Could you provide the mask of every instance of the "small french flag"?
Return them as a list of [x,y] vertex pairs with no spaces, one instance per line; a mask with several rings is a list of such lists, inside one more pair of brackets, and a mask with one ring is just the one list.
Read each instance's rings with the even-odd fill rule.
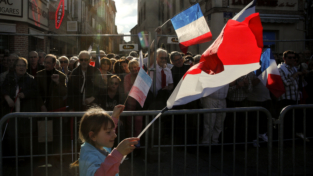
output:
[[277,67],[276,62],[270,48],[267,48],[263,53],[260,60],[261,62],[261,68],[255,71],[256,76],[260,79],[263,84],[270,90],[272,94],[276,96],[277,98],[281,96],[281,95],[285,93],[285,90],[283,82],[281,78],[281,76]]
[[211,40],[212,39],[212,35],[208,25],[203,15],[199,4],[197,3],[184,11],[180,13],[171,19],[173,26],[178,37],[180,49],[185,53],[187,52],[189,46],[207,42]]
[[137,100],[142,107],[143,107],[148,93],[150,89],[152,82],[152,80],[150,76],[146,73],[142,67],[143,67],[143,56],[142,51],[140,51],[139,63],[139,65],[140,69],[135,81],[130,91],[129,96],[130,96]]

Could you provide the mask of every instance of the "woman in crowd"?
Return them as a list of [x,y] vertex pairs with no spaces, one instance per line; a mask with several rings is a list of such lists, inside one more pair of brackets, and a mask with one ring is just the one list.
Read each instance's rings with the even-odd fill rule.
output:
[[129,61],[123,56],[121,59],[116,61],[114,65],[114,73],[117,74],[121,74],[126,73],[126,74],[130,73],[129,69],[128,68],[128,63]]
[[106,97],[99,101],[101,101],[102,108],[106,110],[107,111],[112,111],[116,105],[121,104],[119,92],[119,87],[121,80],[117,75],[113,75],[109,78],[108,83],[108,87]]
[[[124,91],[126,95],[128,95],[135,81],[138,74],[140,68],[139,65],[138,61],[134,60],[133,60],[128,63],[128,67],[130,71],[130,73],[125,76],[124,81]],[[132,117],[127,117],[127,121],[128,125],[127,124],[128,130],[128,135],[131,136],[138,136],[140,133],[142,129],[142,116],[136,116],[133,118],[134,120],[134,128],[133,128],[135,131],[133,135],[132,135],[131,131],[132,127],[131,128],[132,123]],[[128,96],[126,104],[126,109],[127,111],[131,111],[140,110],[138,102],[133,98]]]
[[69,65],[69,60],[66,56],[62,56],[58,58],[59,62],[60,62],[61,68],[60,68],[63,73],[68,77],[69,76],[71,72],[68,67]]
[[[26,58],[18,57],[15,61],[13,65],[14,71],[8,73],[4,81],[1,89],[1,93],[5,100],[3,105],[1,109],[5,111],[0,115],[2,116],[11,112],[36,112],[36,95],[37,89],[34,77],[26,72],[28,65]],[[22,118],[18,120],[19,154],[29,154],[29,139],[30,133],[29,124],[30,122],[28,118]],[[14,146],[14,142],[15,130],[15,124],[14,119],[11,119],[8,125],[4,143],[7,143],[8,148],[4,150],[7,155],[14,154],[14,149],[11,147]],[[33,131],[37,130],[36,129],[35,120],[33,122]],[[6,140],[10,141],[8,144]]]
[[101,57],[100,65],[101,63],[100,68],[101,69],[99,69],[101,73],[102,78],[105,84],[105,87],[107,87],[108,78],[110,77],[112,73],[108,71],[112,70],[111,69],[111,62],[107,57],[103,57],[102,59]]

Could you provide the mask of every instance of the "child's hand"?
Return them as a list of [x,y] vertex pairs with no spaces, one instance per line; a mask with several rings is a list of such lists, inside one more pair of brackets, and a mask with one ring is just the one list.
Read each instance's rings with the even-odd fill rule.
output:
[[133,151],[136,147],[134,146],[138,144],[138,141],[141,139],[137,138],[133,137],[134,138],[127,138],[120,142],[116,148],[122,155],[127,155]]
[[119,119],[120,114],[122,113],[125,107],[124,105],[116,105],[113,110],[112,117],[114,117],[118,119]]

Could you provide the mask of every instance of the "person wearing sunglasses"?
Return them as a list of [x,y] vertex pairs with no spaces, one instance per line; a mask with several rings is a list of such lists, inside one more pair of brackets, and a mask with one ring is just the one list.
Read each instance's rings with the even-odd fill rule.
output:
[[104,87],[104,82],[101,76],[101,72],[95,67],[89,65],[91,57],[89,52],[83,49],[78,56],[80,65],[73,70],[69,78],[68,87],[68,105],[70,111],[84,111],[94,104],[98,104],[100,90]]
[[[284,63],[283,63],[277,67],[280,73],[285,89],[285,93],[281,96],[278,99],[278,104],[279,108],[276,109],[280,110],[276,113],[280,114],[278,113],[285,107],[289,105],[294,105],[298,104],[297,100],[300,100],[300,96],[298,92],[300,76],[303,75],[303,72],[297,71],[299,70],[295,67],[296,63],[296,54],[293,50],[288,50],[283,53],[283,57]],[[286,137],[291,137],[292,135],[292,118],[291,120],[292,113],[287,113],[286,116],[287,117],[285,121],[285,133]],[[296,135],[297,135],[302,138],[304,138],[301,132],[303,127],[303,125],[301,122],[301,117],[297,115],[296,122]]]
[[66,56],[62,56],[58,58],[59,62],[60,62],[61,70],[66,76],[67,74],[67,78],[69,76],[71,72],[68,67],[69,65],[69,60]]

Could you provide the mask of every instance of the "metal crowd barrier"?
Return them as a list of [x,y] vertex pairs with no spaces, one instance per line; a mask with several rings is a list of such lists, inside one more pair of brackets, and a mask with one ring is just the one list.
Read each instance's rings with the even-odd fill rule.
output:
[[[307,109],[311,109],[313,112],[313,104],[305,104],[301,105],[291,105],[284,108],[281,112],[278,120],[273,123],[278,124],[279,130],[278,139],[279,143],[278,150],[279,164],[278,171],[279,175],[283,175],[287,173],[293,173],[293,175],[299,174],[304,175],[308,174],[307,173],[307,156],[308,152],[307,147],[307,142],[305,138],[311,139],[312,141],[312,137],[307,137],[306,132],[307,134],[307,128],[310,126],[307,126],[307,117],[312,119],[312,114],[307,115]],[[303,121],[303,131],[302,131],[304,136],[303,143],[303,150],[296,150],[296,147],[301,147],[299,143],[296,138],[296,133],[298,132],[295,127],[296,123],[300,123],[295,118],[301,118],[302,115]],[[292,170],[286,170],[286,166],[285,168],[283,164],[289,161],[290,153],[291,152],[287,151],[287,158],[285,153],[285,156],[284,153],[284,143],[291,141],[292,149],[291,153],[292,157],[291,156],[292,164]],[[303,172],[299,173],[299,169],[296,168],[296,153],[300,153],[299,152],[303,153],[302,158],[303,156]],[[284,119],[287,117],[292,117],[292,119],[287,119],[292,122],[292,129],[286,129],[284,124],[288,121]],[[291,140],[287,139],[284,139],[284,133],[286,133],[286,130],[292,130],[292,138]],[[299,112],[297,117],[294,115],[296,115],[295,111]],[[302,163],[297,163],[297,165],[302,165]],[[292,113],[292,115],[290,114],[288,115],[287,113]],[[291,136],[287,136],[288,139]],[[298,154],[297,157],[301,157]],[[284,161],[284,155],[285,157],[286,159]],[[297,141],[297,146],[296,144]],[[300,113],[300,117],[299,116]]]
[[[271,175],[272,165],[272,118],[270,113],[265,108],[259,107],[246,107],[244,108],[208,109],[178,110],[173,110],[165,112],[158,120],[154,127],[159,129],[158,134],[154,134],[157,138],[157,144],[153,144],[149,138],[154,133],[152,129],[146,132],[145,139],[145,145],[141,144],[144,151],[144,168],[140,167],[134,165],[134,157],[133,152],[130,156],[130,172],[126,173],[129,175],[138,175],[137,171],[140,170],[143,175],[151,175],[151,165],[148,166],[148,153],[151,148],[157,149],[157,168],[154,167],[153,173],[159,175],[177,175],[178,170],[174,168],[177,161],[176,154],[174,157],[174,148],[183,148],[183,156],[178,161],[184,166],[179,168],[180,175],[188,175],[192,169],[192,173],[200,174],[200,169],[203,170],[198,164],[205,164],[206,171],[209,175],[213,172],[219,172],[222,176],[224,172],[233,172],[229,174],[251,175],[253,171],[255,176],[262,172],[266,172],[267,175]],[[15,118],[15,157],[15,174],[19,176],[19,167],[18,158],[30,157],[30,175],[34,174],[33,158],[38,156],[33,156],[32,135],[30,135],[30,155],[22,156],[18,155],[18,130],[17,120],[23,118],[29,118],[30,124],[30,130],[32,130],[32,124],[33,118],[45,117],[45,155],[45,174],[48,175],[48,156],[60,155],[60,175],[64,175],[63,170],[63,156],[71,154],[62,152],[62,127],[60,130],[60,153],[48,153],[47,132],[47,117],[59,118],[61,128],[63,123],[63,118],[67,118],[74,117],[74,132],[75,136],[74,141],[75,145],[74,158],[74,162],[78,157],[79,149],[77,148],[78,140],[78,118],[83,116],[84,112],[56,112],[54,113],[13,113],[5,115],[0,121],[0,136],[2,136],[6,121]],[[223,112],[233,115],[234,121],[233,125],[234,129],[232,138],[233,142],[224,143],[224,125],[221,135],[221,144],[201,144],[199,136],[201,123],[200,122],[200,116],[204,113],[221,113]],[[265,150],[267,157],[265,157],[267,162],[266,167],[262,165],[264,162],[259,161],[261,156],[259,151],[262,149],[256,148],[256,155],[252,157],[255,169],[248,169],[248,164],[251,165],[251,160],[248,156],[248,145],[253,144],[247,140],[248,130],[248,118],[256,121],[257,125],[255,129],[257,140],[257,144],[261,143],[258,138],[259,130],[259,113],[264,113],[267,119],[267,128],[268,142]],[[184,144],[174,145],[174,116],[181,115],[185,122]],[[197,123],[196,144],[187,144],[187,118],[196,118]],[[165,144],[161,144],[161,137],[162,121],[166,118],[171,118],[171,132],[172,137],[169,143]],[[144,117],[146,126],[149,122],[149,117],[153,117],[161,111],[126,111],[120,116],[131,116],[132,118],[139,115]],[[244,118],[245,122],[245,141],[236,143],[236,118]],[[194,152],[196,156],[192,155],[188,155],[188,161],[192,157],[195,165],[191,169],[187,169],[188,165],[187,159],[187,147],[191,147],[196,148]],[[11,157],[3,157],[3,144],[0,139],[0,175],[3,175],[3,168],[4,160]],[[169,160],[161,162],[162,153],[161,149],[168,149],[170,153],[167,156]],[[237,150],[238,146],[243,146],[244,154],[237,154]],[[257,116],[252,118],[247,115],[251,112],[256,112]],[[245,113],[244,117],[237,116],[237,113]],[[203,155],[203,150],[208,153],[208,157]],[[214,147],[220,148],[220,152],[216,152]],[[220,166],[212,166],[212,164],[217,164],[217,159]],[[243,168],[238,174],[238,166]],[[231,165],[224,164],[231,161],[232,156],[232,161]],[[232,150],[227,153],[225,148]],[[129,166],[129,161],[125,161],[126,165]],[[124,162],[120,167],[122,172]],[[120,128],[118,128],[118,134],[120,134]],[[149,148],[148,142],[152,144]],[[132,130],[134,125],[132,121]],[[243,155],[243,160],[240,160]],[[166,168],[170,170],[165,171]],[[113,112],[107,112],[110,114]]]

